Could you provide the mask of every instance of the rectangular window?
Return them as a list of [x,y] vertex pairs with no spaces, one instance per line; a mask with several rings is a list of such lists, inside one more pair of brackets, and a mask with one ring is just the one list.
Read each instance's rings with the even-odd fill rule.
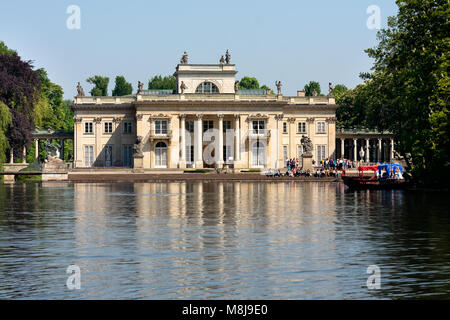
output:
[[85,166],[88,167],[92,167],[92,166],[94,162],[93,147],[92,145],[87,145],[89,146],[84,146],[84,158]]
[[127,134],[131,134],[132,132],[132,123],[130,122],[124,122],[123,125],[123,133]]
[[86,122],[85,125],[85,131],[83,132],[88,133],[93,133],[93,123],[91,122]]
[[185,127],[186,131],[190,132],[188,133],[193,133],[194,131],[194,121],[192,120],[186,120],[186,125]]
[[132,146],[130,145],[124,145],[123,148],[123,165],[126,167],[131,167],[133,166],[132,153]]
[[186,146],[186,163],[193,163],[194,161],[194,146],[192,145],[190,146]]
[[225,133],[228,131],[226,130],[231,130],[231,121],[227,120],[224,120],[223,123],[223,133]]
[[288,149],[287,149],[288,147],[287,146],[283,146],[283,166],[286,166],[286,164],[288,157]]
[[299,122],[298,124],[298,128],[297,132],[300,133],[306,133],[306,123],[304,122]]
[[229,145],[224,145],[223,148],[223,161],[228,164],[228,163],[232,163],[232,162],[229,158],[233,156],[231,146]]
[[265,121],[263,120],[253,120],[252,123],[253,132],[257,134],[260,133],[264,133],[265,127]]
[[317,162],[319,162],[319,163],[323,160],[325,159],[325,150],[326,146],[324,145],[318,145],[317,148]]
[[287,123],[285,122],[283,122],[283,133],[287,133]]
[[104,133],[112,133],[113,129],[112,131],[113,125],[112,127],[112,122],[105,122],[104,125]]
[[168,121],[166,120],[155,120],[155,134],[167,134],[168,132]]
[[316,133],[326,133],[326,131],[325,122],[317,122],[316,125]]
[[213,120],[207,120],[203,121],[203,132],[205,132],[209,130],[209,129],[213,129],[214,128],[213,125]]

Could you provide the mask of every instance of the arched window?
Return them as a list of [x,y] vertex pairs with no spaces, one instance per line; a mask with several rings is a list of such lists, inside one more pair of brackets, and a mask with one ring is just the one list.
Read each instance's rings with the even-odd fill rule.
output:
[[202,82],[196,89],[196,93],[203,93],[208,94],[215,93],[219,93],[219,89],[218,88],[214,83],[210,82]]

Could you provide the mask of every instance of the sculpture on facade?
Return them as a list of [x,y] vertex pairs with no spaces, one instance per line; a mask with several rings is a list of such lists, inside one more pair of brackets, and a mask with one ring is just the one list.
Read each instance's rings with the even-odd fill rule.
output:
[[231,58],[231,56],[228,50],[227,49],[225,56],[225,58],[226,64],[230,64]]
[[180,64],[187,64],[188,62],[188,54],[185,52],[187,51],[185,51],[180,61]]
[[240,81],[236,80],[234,86],[235,94],[237,94],[239,90],[239,82]]
[[135,157],[143,157],[143,140],[142,136],[137,136],[135,143],[133,147],[133,153]]
[[331,82],[329,82],[329,96],[333,96],[333,90],[334,90]]
[[318,96],[318,94],[316,90],[313,91],[313,95],[314,97]]
[[185,81],[181,81],[180,90],[181,94],[184,94],[184,90],[188,89],[187,88],[187,87],[184,82]]
[[280,95],[281,95],[281,88],[282,86],[281,81],[276,81],[275,84],[277,88],[277,94]]
[[225,62],[224,56],[222,55],[220,59],[220,64],[224,64]]
[[77,96],[79,97],[83,97],[85,96],[84,91],[80,83],[81,82],[78,82],[77,89]]
[[138,87],[137,94],[141,94],[143,90],[143,87],[144,83],[139,81],[138,82]]
[[306,156],[312,156],[313,149],[313,145],[311,139],[308,137],[304,135],[303,135],[301,139],[301,143],[303,148],[303,155]]

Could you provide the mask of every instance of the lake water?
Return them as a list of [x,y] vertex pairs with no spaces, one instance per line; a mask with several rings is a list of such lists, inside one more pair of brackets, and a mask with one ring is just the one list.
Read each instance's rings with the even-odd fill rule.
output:
[[[450,228],[449,198],[441,194],[395,191],[348,191],[341,183],[311,182],[199,182],[98,184],[97,183],[19,183],[0,186],[0,298],[76,299],[379,299],[450,298]],[[81,273],[81,290],[69,290],[65,284],[69,275],[65,271],[70,264],[79,266]],[[367,289],[367,268],[370,264],[380,267],[380,290]]]

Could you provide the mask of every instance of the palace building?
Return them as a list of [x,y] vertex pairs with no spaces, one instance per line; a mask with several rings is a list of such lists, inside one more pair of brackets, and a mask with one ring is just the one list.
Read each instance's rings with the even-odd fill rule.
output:
[[[188,64],[186,53],[176,68],[177,90],[142,90],[142,83],[136,95],[111,97],[85,97],[80,89],[74,105],[74,167],[132,167],[144,170],[163,168],[173,169],[219,167],[228,166],[236,168],[283,168],[288,158],[302,158],[303,151],[302,136],[309,137],[313,147],[312,158],[317,163],[323,159],[341,157],[346,147],[348,156],[358,158],[360,147],[369,152],[360,159],[379,161],[380,154],[376,146],[376,159],[370,159],[369,140],[361,137],[355,142],[356,135],[347,131],[342,138],[337,137],[336,122],[336,103],[332,96],[316,96],[308,97],[300,90],[296,96],[282,96],[280,82],[276,94],[268,90],[238,90],[235,65],[230,63],[229,56],[219,64]],[[386,158],[391,157],[393,148],[383,153]],[[381,143],[379,137],[373,136],[372,142]],[[390,137],[382,137],[391,147]],[[344,138],[351,142],[344,144]]]

